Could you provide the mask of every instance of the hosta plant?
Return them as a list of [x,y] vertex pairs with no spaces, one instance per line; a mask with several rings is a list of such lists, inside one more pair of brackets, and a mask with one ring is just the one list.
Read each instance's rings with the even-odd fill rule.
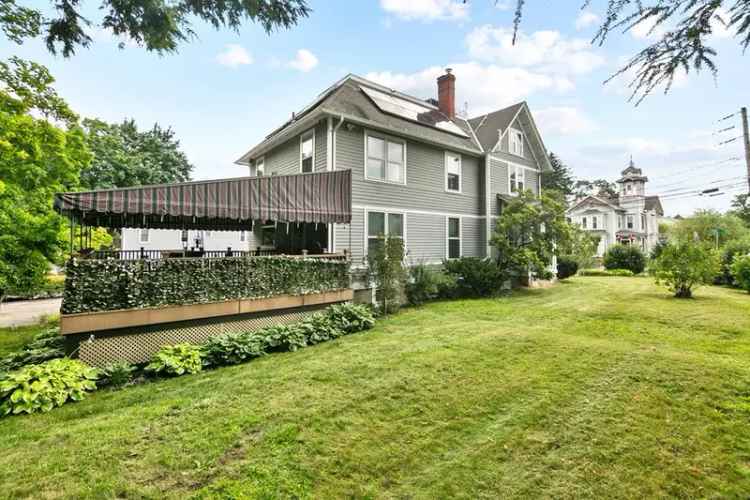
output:
[[306,338],[308,344],[312,345],[334,339],[344,335],[344,332],[338,328],[328,315],[316,313],[310,316],[300,323],[299,326]]
[[248,360],[265,354],[263,339],[251,333],[236,333],[216,336],[209,339],[203,346],[203,356],[204,364],[208,366],[217,366],[238,364]]
[[137,366],[126,362],[122,361],[106,365],[101,371],[100,386],[108,386],[118,388],[126,385],[132,381],[137,370]]
[[27,413],[45,412],[62,405],[69,401],[78,401],[84,398],[85,394],[96,389],[96,381],[99,375],[98,370],[90,367],[79,361],[65,358],[51,360],[37,365],[29,365],[19,370],[5,374],[0,381],[0,415]]
[[254,332],[253,336],[257,337],[263,344],[265,351],[294,351],[307,345],[307,340],[303,330],[296,324],[286,325],[280,324],[267,327],[261,330]]
[[376,322],[371,308],[362,304],[345,303],[331,306],[327,310],[327,315],[335,327],[345,333],[352,333],[372,328]]
[[146,371],[157,375],[174,376],[197,373],[202,370],[202,350],[199,346],[195,346],[190,344],[180,344],[176,345],[163,347],[156,353],[152,357],[150,362],[146,367]]

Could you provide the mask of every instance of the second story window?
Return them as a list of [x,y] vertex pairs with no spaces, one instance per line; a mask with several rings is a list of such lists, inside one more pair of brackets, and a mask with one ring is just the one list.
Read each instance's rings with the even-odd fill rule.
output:
[[523,157],[524,155],[524,137],[522,132],[516,129],[511,128],[509,131],[509,152],[512,154]]
[[371,135],[366,134],[366,160],[365,173],[367,179],[384,181],[396,183],[405,184],[405,144],[401,142],[389,140]]
[[265,162],[264,157],[260,157],[262,158],[257,159],[255,163],[255,175],[258,176],[263,176],[264,174]]
[[462,167],[461,156],[457,154],[446,152],[445,155],[445,173],[446,177],[445,182],[446,183],[445,188],[447,191],[461,193],[462,175]]
[[306,173],[313,172],[314,166],[314,129],[300,136],[300,158],[301,172]]
[[525,188],[525,170],[523,167],[515,165],[509,165],[509,184],[511,193],[516,193],[523,192]]

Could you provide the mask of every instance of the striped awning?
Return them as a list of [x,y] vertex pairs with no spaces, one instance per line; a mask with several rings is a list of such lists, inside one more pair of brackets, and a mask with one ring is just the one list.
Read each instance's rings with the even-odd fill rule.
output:
[[250,177],[78,192],[59,193],[55,195],[54,206],[59,213],[72,218],[82,225],[113,228],[138,228],[232,230],[248,229],[254,221],[306,222],[315,223],[351,223],[351,170],[333,171],[277,176]]

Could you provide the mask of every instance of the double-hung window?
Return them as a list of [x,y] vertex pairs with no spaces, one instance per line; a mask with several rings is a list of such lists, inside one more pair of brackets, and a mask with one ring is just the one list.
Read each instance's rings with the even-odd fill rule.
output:
[[583,216],[585,217],[582,217],[581,222],[582,228],[586,229],[587,227],[587,217]]
[[461,257],[461,219],[457,217],[447,217],[447,259],[457,259]]
[[263,176],[264,174],[264,167],[265,163],[264,158],[263,156],[255,161],[255,175],[258,176]]
[[631,230],[634,229],[634,219],[633,215],[627,215],[626,218],[626,227]]
[[509,181],[510,189],[511,193],[519,193],[524,191],[525,185],[525,169],[520,166],[511,164],[509,167]]
[[511,128],[509,131],[509,147],[510,153],[519,156],[524,157],[524,137],[523,132],[516,129]]
[[598,227],[598,217],[596,216],[592,216],[592,229],[597,229]]
[[148,243],[149,241],[149,229],[147,228],[141,228],[139,232],[139,242],[142,243]]
[[368,134],[366,134],[366,178],[369,179],[405,184],[405,144],[402,142],[389,140]]
[[367,213],[367,248],[368,254],[373,254],[386,235],[390,238],[394,237],[404,239],[404,214],[400,213],[392,213],[371,211]]
[[313,172],[314,168],[314,130],[310,130],[300,137],[300,158],[301,172],[306,173]]
[[462,188],[462,165],[461,156],[450,152],[445,152],[445,173],[446,177],[445,182],[445,187],[446,191],[460,193]]

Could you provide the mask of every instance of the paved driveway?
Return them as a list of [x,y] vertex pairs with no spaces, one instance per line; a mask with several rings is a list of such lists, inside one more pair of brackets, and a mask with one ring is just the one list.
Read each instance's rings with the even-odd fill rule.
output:
[[61,301],[60,297],[53,299],[46,299],[23,301],[18,301],[3,303],[0,312],[0,327],[6,327],[17,326],[36,323],[40,320],[42,316],[55,314],[59,313]]

